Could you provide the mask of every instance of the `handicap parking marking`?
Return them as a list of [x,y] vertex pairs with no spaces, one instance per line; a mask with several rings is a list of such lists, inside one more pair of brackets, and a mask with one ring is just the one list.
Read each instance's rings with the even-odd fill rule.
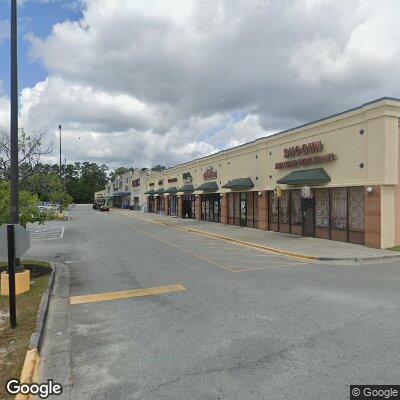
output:
[[28,228],[28,232],[30,233],[30,238],[32,239],[43,240],[58,240],[63,239],[65,228],[65,226],[54,226],[50,227],[39,227],[34,229],[30,228]]

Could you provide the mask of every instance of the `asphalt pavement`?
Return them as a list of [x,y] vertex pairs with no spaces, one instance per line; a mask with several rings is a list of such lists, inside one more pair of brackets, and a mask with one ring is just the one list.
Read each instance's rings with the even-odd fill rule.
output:
[[106,399],[186,400],[321,399],[330,400],[349,399],[349,384],[398,384],[400,330],[399,326],[400,314],[400,260],[383,260],[379,262],[342,264],[309,262],[242,247],[238,245],[115,213],[101,213],[88,206],[76,206],[70,213],[70,221],[49,223],[45,226],[52,235],[64,226],[62,238],[56,238],[40,234],[32,240],[32,248],[25,258],[38,258],[65,263],[70,269],[70,297],[161,287],[180,284],[185,290],[122,299],[70,304],[69,316],[71,340],[70,349],[70,393],[73,400]]

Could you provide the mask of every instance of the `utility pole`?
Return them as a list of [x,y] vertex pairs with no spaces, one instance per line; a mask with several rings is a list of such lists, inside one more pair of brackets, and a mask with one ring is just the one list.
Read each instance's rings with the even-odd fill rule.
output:
[[[61,183],[63,179],[62,174],[62,125],[58,125],[59,131],[59,171],[60,177]],[[62,198],[60,201],[60,214],[62,211]]]
[[[17,46],[17,0],[11,0],[11,78],[10,113],[10,159],[10,192],[11,224],[19,224],[19,205],[18,188],[19,184],[18,163],[18,69]],[[8,259],[9,291],[10,325],[13,329],[17,326],[16,318],[15,274],[16,270],[16,262],[14,248],[14,226],[10,224],[7,228],[8,248],[9,248]]]

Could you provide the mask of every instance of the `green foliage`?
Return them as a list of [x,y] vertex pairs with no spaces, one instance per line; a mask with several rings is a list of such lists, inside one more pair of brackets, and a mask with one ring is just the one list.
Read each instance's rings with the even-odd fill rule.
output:
[[163,171],[167,169],[165,166],[161,165],[157,165],[151,168],[152,171],[160,172]]
[[94,194],[96,191],[103,190],[107,182],[107,173],[108,167],[104,164],[99,166],[95,163],[84,162],[82,163],[76,163],[73,165],[68,165],[65,169],[65,173],[66,191],[72,198],[75,203],[92,203],[94,198]]
[[134,168],[118,167],[118,168],[111,172],[110,175],[110,180],[114,181],[117,176],[121,176],[129,172],[131,172],[135,169]]
[[[32,194],[27,191],[23,190],[19,192],[20,210],[20,224],[25,227],[28,222],[44,222],[44,215],[39,212],[38,208],[39,200],[37,196]],[[0,225],[12,222],[11,221],[10,208],[10,188],[8,182],[2,181],[0,183]]]

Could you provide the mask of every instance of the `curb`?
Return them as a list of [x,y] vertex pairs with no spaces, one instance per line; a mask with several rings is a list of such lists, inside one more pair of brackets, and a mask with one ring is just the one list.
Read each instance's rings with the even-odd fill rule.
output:
[[313,261],[352,261],[354,262],[371,261],[400,258],[400,254],[386,255],[382,256],[358,257],[334,257],[314,256],[282,250],[266,246],[244,241],[225,236],[207,232],[195,229],[173,224],[167,222],[155,220],[149,217],[148,217],[151,221],[160,224],[189,232],[200,234],[206,236],[218,238],[227,241],[239,244],[245,246],[254,248],[289,257]]
[[[32,333],[25,358],[20,378],[20,383],[29,384],[37,382],[39,369],[40,357],[40,351],[43,339],[43,336],[47,318],[49,306],[50,298],[54,285],[56,270],[55,265],[51,263],[52,271],[50,275],[47,288],[41,299],[37,316],[36,330]],[[15,398],[15,400],[30,400],[35,398],[31,395],[19,394]]]

